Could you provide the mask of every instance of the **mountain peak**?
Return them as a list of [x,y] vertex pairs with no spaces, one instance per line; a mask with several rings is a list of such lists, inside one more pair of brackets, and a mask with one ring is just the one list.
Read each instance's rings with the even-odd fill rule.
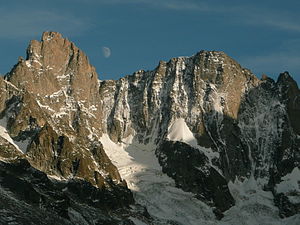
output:
[[297,83],[292,77],[289,73],[289,72],[286,71],[282,73],[281,72],[278,78],[278,81],[276,81],[280,84],[285,84],[285,83],[293,86],[297,86]]
[[[25,89],[30,92],[42,95],[45,95],[56,92],[68,86],[72,89],[75,89],[81,92],[88,90],[87,88],[92,87],[92,89],[97,88],[98,75],[97,75],[94,67],[90,65],[89,61],[86,55],[74,44],[57,32],[47,31],[42,34],[41,41],[33,40],[30,43],[27,49],[27,55],[26,60],[19,60],[10,73],[6,77],[6,79],[21,89]],[[81,93],[82,96],[86,95]]]
[[80,65],[81,64],[89,64],[88,60],[85,54],[81,50],[76,47],[74,43],[71,42],[67,39],[63,37],[60,33],[50,31],[48,32],[44,32],[42,35],[41,41],[33,40],[30,43],[27,49],[27,55],[26,59],[27,61],[26,66],[33,65],[35,68],[46,67],[48,66],[55,70],[61,68],[64,64],[69,65],[71,61],[81,61]]
[[43,32],[41,40],[43,41],[47,41],[60,39],[64,39],[62,35],[58,32],[52,31],[47,31]]

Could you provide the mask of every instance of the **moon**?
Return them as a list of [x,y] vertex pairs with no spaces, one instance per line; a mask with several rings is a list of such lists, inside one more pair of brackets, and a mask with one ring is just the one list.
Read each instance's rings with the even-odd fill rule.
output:
[[108,47],[102,47],[102,51],[103,55],[105,58],[109,58],[111,55],[111,49]]

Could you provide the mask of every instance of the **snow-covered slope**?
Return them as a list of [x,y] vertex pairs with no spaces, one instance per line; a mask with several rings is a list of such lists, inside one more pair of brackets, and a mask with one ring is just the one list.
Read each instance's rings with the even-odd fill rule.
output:
[[[283,225],[287,224],[292,225],[298,225],[300,218],[300,214],[283,220],[279,217],[278,210],[274,203],[274,197],[271,191],[263,191],[262,188],[264,182],[255,180],[253,176],[241,182],[237,180],[233,183],[229,183],[230,190],[237,204],[226,212],[224,218],[220,221],[216,220],[211,208],[198,199],[191,193],[183,191],[176,187],[174,180],[163,173],[155,155],[156,146],[152,143],[146,145],[138,143],[130,137],[117,144],[110,140],[106,133],[101,138],[105,151],[112,161],[118,168],[122,177],[127,181],[129,188],[133,191],[136,202],[146,207],[151,216],[155,219],[154,224],[199,225],[203,224],[220,225]],[[290,176],[295,178],[297,170]],[[298,177],[290,182],[295,182]],[[287,177],[286,180],[291,180]],[[141,223],[136,222],[137,225]]]
[[300,220],[300,216],[299,214],[292,217],[283,219],[279,217],[279,212],[278,208],[274,203],[274,197],[271,191],[263,191],[263,181],[259,180],[255,180],[253,176],[241,182],[237,180],[234,183],[230,182],[229,187],[232,194],[236,201],[236,205],[234,206],[225,213],[225,217],[218,223],[221,225],[287,225],[285,224],[293,225],[297,225]]
[[[298,167],[295,167],[291,173],[283,177],[282,178],[280,183],[276,185],[276,191],[279,193],[296,192],[300,193],[300,171]],[[299,198],[300,198],[300,196],[297,197]],[[296,197],[298,196],[294,196]]]
[[172,123],[168,130],[168,133],[167,138],[172,141],[178,141],[186,143],[191,145],[192,146],[197,146],[197,141],[192,133],[186,124],[183,118],[178,118]]
[[112,161],[118,168],[122,177],[127,181],[129,188],[133,191],[136,202],[146,207],[151,216],[157,220],[154,224],[173,224],[173,223],[185,225],[206,224],[215,224],[215,219],[211,208],[195,198],[192,193],[185,192],[175,186],[174,180],[164,174],[155,154],[156,146],[152,143],[148,143],[147,145],[141,144],[130,138],[123,140],[121,144],[116,144],[110,140],[106,134],[101,137],[101,138],[105,151]]

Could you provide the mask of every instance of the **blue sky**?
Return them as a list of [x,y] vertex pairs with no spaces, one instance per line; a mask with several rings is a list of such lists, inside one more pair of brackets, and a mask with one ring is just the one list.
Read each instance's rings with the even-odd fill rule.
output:
[[34,39],[40,40],[42,32],[48,30],[58,31],[72,41],[86,53],[95,67],[101,79],[115,79],[141,69],[150,70],[155,68],[160,60],[168,60],[173,57],[182,56],[190,56],[201,50],[216,50],[223,51],[236,60],[244,67],[249,68],[259,77],[264,73],[276,79],[280,72],[288,71],[300,84],[300,0],[275,0],[271,1],[257,0],[248,1],[240,0],[212,0],[208,1],[194,0],[53,0],[31,0],[23,1],[11,0],[1,4],[0,9],[0,73],[7,73],[17,61],[18,56],[24,56],[29,40]]

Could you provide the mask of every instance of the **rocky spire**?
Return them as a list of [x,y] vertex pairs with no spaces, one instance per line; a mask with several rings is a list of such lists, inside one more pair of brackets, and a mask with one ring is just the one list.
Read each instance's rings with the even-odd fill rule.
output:
[[44,32],[41,41],[32,40],[27,50],[26,60],[20,59],[9,74],[3,80],[18,90],[17,96],[6,100],[4,114],[8,123],[8,130],[13,139],[23,144],[26,157],[32,165],[48,174],[66,178],[79,177],[84,179],[99,187],[109,186],[117,184],[122,186],[126,186],[115,167],[106,155],[101,144],[98,140],[102,134],[101,113],[98,78],[95,68],[89,64],[87,56],[70,41],[57,32]]
[[63,38],[58,32],[45,32],[42,36],[41,42],[35,40],[31,41],[27,50],[27,56],[26,60],[20,60],[6,77],[7,80],[19,89],[23,90],[36,98],[39,106],[43,108],[45,112],[50,118],[67,123],[66,121],[69,120],[73,130],[81,129],[79,117],[84,115],[95,118],[90,123],[98,123],[94,125],[101,134],[101,126],[99,120],[101,116],[98,88],[98,77],[94,67],[90,65],[87,56],[71,42],[67,39]]
[[56,92],[68,86],[68,92],[71,92],[75,90],[74,97],[84,100],[94,100],[97,87],[98,76],[94,67],[90,65],[87,56],[71,42],[67,39],[63,38],[58,32],[44,32],[41,41],[32,40],[28,47],[26,60],[20,60],[7,77],[7,79],[18,87],[27,90],[32,93],[43,95]]
[[287,105],[287,108],[289,116],[290,122],[295,132],[300,136],[300,91],[298,87],[297,82],[292,78],[288,72],[280,73],[277,83],[280,88],[282,98]]

